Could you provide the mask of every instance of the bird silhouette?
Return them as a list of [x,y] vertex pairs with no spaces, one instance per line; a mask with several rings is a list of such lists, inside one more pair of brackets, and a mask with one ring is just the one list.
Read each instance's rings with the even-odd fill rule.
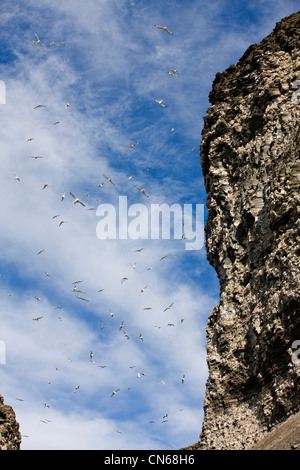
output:
[[162,311],[164,312],[170,309],[173,305],[173,303],[172,303]]

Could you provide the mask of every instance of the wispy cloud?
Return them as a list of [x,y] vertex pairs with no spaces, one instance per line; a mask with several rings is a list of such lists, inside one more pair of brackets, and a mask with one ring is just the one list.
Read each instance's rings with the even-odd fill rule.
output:
[[[205,325],[209,314],[218,301],[218,282],[212,268],[207,264],[205,250],[187,252],[183,240],[98,240],[96,231],[99,218],[95,212],[100,203],[118,204],[119,196],[128,196],[128,204],[176,203],[205,204],[205,193],[199,158],[201,131],[212,79],[238,58],[247,46],[267,32],[264,20],[271,24],[292,12],[295,2],[282,4],[271,14],[271,2],[255,2],[263,17],[254,14],[249,21],[240,7],[228,2],[190,2],[189,9],[181,2],[91,2],[44,0],[40,6],[30,0],[25,7],[18,2],[4,6],[0,19],[4,58],[0,66],[0,77],[6,84],[7,103],[1,107],[1,236],[0,294],[2,298],[0,339],[6,343],[6,365],[0,365],[1,393],[14,408],[24,436],[22,449],[175,449],[195,442],[201,429],[202,409],[206,379]],[[174,30],[173,37],[154,27],[156,23]],[[45,47],[31,44],[37,33]],[[75,204],[70,192],[76,195],[86,205]],[[146,188],[149,198],[145,198],[135,187]],[[163,99],[167,107],[160,106],[153,98]],[[176,76],[167,74],[172,67],[178,69]],[[241,27],[241,19],[247,22],[247,30]],[[222,16],[228,11],[229,24]],[[127,148],[138,141],[136,149]],[[104,176],[112,177],[113,186]]]

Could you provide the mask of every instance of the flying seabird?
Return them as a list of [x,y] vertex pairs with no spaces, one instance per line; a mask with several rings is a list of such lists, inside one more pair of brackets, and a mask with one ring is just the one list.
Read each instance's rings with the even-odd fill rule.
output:
[[75,204],[78,203],[85,207],[85,204],[77,198],[74,194],[70,192],[71,196],[73,197],[74,201],[73,203]]
[[171,35],[173,35],[173,34],[166,26],[162,27],[162,26],[155,25],[155,27],[164,31],[165,31]]
[[137,186],[136,187],[141,193],[147,197],[150,197],[146,194],[145,189],[142,189]]
[[161,100],[155,99],[154,99],[157,103],[161,105],[161,106],[166,108],[166,105],[164,104],[162,98]]
[[111,178],[104,175],[103,175],[110,183],[111,181],[111,184],[115,185],[111,179]]
[[127,331],[123,330],[124,336],[125,336],[128,341],[130,338],[126,332]]
[[71,292],[75,292],[85,294],[85,292],[80,290],[75,287],[74,286]]
[[48,106],[40,104],[36,106],[32,109],[38,109],[39,108],[46,107]]
[[163,310],[163,312],[167,311],[168,310],[173,306],[173,301],[168,307]]
[[83,297],[77,297],[79,296],[75,297],[86,302],[89,302],[89,300],[88,300]]
[[37,39],[37,41],[33,41],[33,44],[36,45],[40,45],[43,49],[45,52],[45,49],[38,36],[37,35],[36,33],[35,35]]
[[139,142],[137,142],[133,144],[126,148],[131,149],[132,149],[136,147],[137,144],[138,146]]
[[113,391],[111,395],[112,398],[120,389],[117,389]]

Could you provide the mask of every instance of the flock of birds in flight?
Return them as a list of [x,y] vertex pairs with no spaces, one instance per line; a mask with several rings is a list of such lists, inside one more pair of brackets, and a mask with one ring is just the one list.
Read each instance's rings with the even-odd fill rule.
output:
[[[79,295],[75,296],[80,300],[86,302],[90,302],[85,296],[84,298],[85,292],[78,288],[78,287],[82,280],[73,281],[72,292]],[[70,191],[70,196],[72,197],[74,205],[80,205],[86,208],[86,204]],[[123,332],[125,338],[129,340],[130,336],[126,333],[124,321],[122,321],[118,330]],[[45,47],[41,41],[37,34],[35,34],[36,40],[32,44],[40,46],[45,53]],[[155,25],[155,27],[172,35],[174,34],[166,27]],[[149,197],[144,188],[136,186],[137,190],[146,197]],[[155,99],[155,102],[165,108],[166,106],[162,99]],[[43,319],[44,315],[39,315],[31,319],[37,322]],[[110,396],[112,398],[122,389],[118,388],[113,390]],[[45,104],[38,104],[33,109],[39,109],[47,107]],[[172,69],[168,72],[172,77],[177,73],[177,69]],[[138,372],[136,377],[140,379],[146,375],[144,372]],[[110,177],[103,175],[106,180],[113,185],[115,184]],[[166,312],[173,307],[173,302],[162,310]],[[66,191],[65,189],[61,197],[61,203],[66,199]],[[30,157],[36,160],[43,159],[42,155],[32,156]],[[127,147],[129,149],[133,149],[140,143],[137,142]],[[14,173],[15,180],[21,183],[21,178],[16,174]],[[121,285],[129,279],[125,275],[121,280]],[[167,412],[163,417],[162,422],[167,422],[168,414]],[[94,362],[93,355],[93,351],[90,351],[90,362]],[[58,48],[59,44],[52,42],[48,45]],[[140,291],[140,295],[143,294],[148,286],[144,286]],[[70,108],[72,102],[70,101],[65,105],[65,109]],[[144,340],[143,335],[139,333],[138,339],[143,342]],[[109,309],[110,318],[114,318],[115,314]],[[185,374],[182,374],[181,379],[181,383],[183,384],[185,380]],[[79,384],[74,387],[74,393],[80,389]],[[37,255],[41,255],[46,249],[42,249],[37,252]],[[170,255],[164,255],[158,261],[162,261]],[[26,142],[32,142],[35,138],[29,137]],[[46,424],[51,421],[46,419],[44,420],[39,420]],[[175,323],[168,323],[167,327],[175,326]],[[44,272],[46,277],[52,277],[48,272]],[[35,296],[37,303],[41,300],[39,296]],[[146,306],[144,310],[152,310],[152,307]],[[60,226],[67,221],[61,220],[58,226]],[[107,326],[103,326],[98,330],[100,331],[104,330]],[[140,248],[135,251],[140,253],[144,248]],[[55,121],[53,125],[58,125],[61,121]],[[103,182],[98,185],[98,189],[102,187],[104,183]],[[42,188],[43,191],[48,187],[47,183]],[[63,46],[67,47],[66,42],[60,42]],[[45,407],[50,408],[50,404],[44,403]],[[60,216],[57,214],[51,218],[55,219]],[[99,365],[100,368],[106,368],[106,365]],[[62,309],[61,304],[55,308],[58,309]],[[162,378],[161,383],[165,386],[165,382]],[[103,292],[103,287],[97,291],[99,292]],[[184,319],[180,318],[180,323],[183,323]],[[133,266],[134,271],[136,268],[136,262]],[[20,401],[24,401],[22,398],[16,398]],[[162,328],[161,326],[155,325],[156,328]],[[130,368],[133,369],[135,366],[131,364]],[[59,320],[62,321],[62,317],[58,316]],[[194,152],[195,147],[189,151]],[[151,270],[152,268],[148,266],[147,270]],[[151,420],[150,423],[154,423],[156,421]],[[60,370],[57,366],[56,371]],[[127,179],[133,179],[132,176]],[[88,210],[94,210],[92,207]],[[24,438],[29,436],[23,435]]]

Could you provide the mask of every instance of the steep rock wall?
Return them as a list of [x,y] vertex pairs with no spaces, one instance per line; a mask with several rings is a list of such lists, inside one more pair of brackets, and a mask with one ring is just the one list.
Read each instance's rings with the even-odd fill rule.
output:
[[0,450],[19,450],[21,442],[21,436],[19,430],[19,424],[17,423],[15,414],[12,408],[4,403],[4,398],[0,395]]
[[299,114],[300,106],[295,88],[300,77],[299,45],[300,41],[300,13],[298,12],[276,24],[274,31],[260,43],[250,47],[236,65],[216,75],[209,98],[211,105],[204,120],[200,153],[207,194],[208,218],[206,228],[206,246],[208,260],[217,272],[220,282],[220,302],[211,313],[207,327],[207,360],[209,371],[204,408],[204,420],[198,449],[248,449],[277,424],[285,421],[287,417],[300,410],[300,362],[293,360],[293,343],[300,339],[300,314],[299,263],[300,245],[299,218],[300,148]]

